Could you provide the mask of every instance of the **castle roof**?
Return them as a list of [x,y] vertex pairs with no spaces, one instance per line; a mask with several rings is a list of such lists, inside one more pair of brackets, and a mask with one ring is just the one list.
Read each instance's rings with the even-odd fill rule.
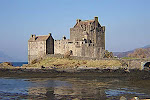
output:
[[84,24],[88,25],[89,23],[93,23],[95,21],[93,20],[83,20],[85,21],[81,21],[80,24]]
[[77,25],[74,26],[86,25],[88,25],[94,22],[94,20],[84,20],[82,21],[81,21],[75,24]]
[[49,35],[38,36],[32,35],[28,41],[30,42],[35,41],[35,42],[38,41],[45,41],[51,36]]
[[80,19],[78,19],[77,18],[76,23],[74,27],[81,27],[91,25],[94,23],[98,22],[98,26],[101,26],[99,22],[98,21],[98,17],[94,17],[94,19],[90,20],[83,20],[83,21]]

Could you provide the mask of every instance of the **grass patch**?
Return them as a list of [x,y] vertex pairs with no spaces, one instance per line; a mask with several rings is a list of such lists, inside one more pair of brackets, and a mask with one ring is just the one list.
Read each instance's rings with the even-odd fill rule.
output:
[[114,66],[121,66],[121,65],[120,61],[116,60],[78,60],[66,58],[58,58],[52,57],[48,57],[34,64],[31,64],[27,66],[30,67],[36,67],[40,68],[41,66],[48,67],[63,68],[73,68],[81,66],[93,67],[102,68],[109,66],[109,67]]
[[139,58],[127,57],[122,57],[122,59],[139,59]]

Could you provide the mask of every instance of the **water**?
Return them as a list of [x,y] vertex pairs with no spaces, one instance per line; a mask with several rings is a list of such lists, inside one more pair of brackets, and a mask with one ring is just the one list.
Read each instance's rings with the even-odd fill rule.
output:
[[28,64],[28,62],[11,62],[13,66],[22,66],[24,64]]
[[65,77],[45,78],[0,78],[0,99],[20,99],[24,100],[26,99],[41,100],[45,99],[56,100],[73,100],[71,99],[80,100],[107,100],[105,99],[112,100],[119,100],[120,96],[124,96],[129,99],[135,96],[137,96],[141,98],[150,98],[150,81],[149,79],[145,80],[140,80],[142,79],[136,80],[130,80],[126,77],[120,78],[114,77],[116,78],[110,77],[104,77],[99,76],[95,77],[91,76],[85,77],[87,76],[82,76],[80,77]]
[[[22,66],[24,64],[28,64],[28,62],[11,62],[13,66]],[[0,63],[2,63],[1,61]]]

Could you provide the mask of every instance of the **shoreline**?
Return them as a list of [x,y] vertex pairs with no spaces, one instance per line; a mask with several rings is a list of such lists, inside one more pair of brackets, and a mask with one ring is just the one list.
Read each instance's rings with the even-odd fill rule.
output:
[[93,69],[76,70],[68,70],[70,69],[64,70],[48,69],[34,69],[18,68],[11,69],[7,68],[0,68],[0,77],[10,77],[27,78],[43,78],[60,77],[106,77],[115,78],[115,77],[119,78],[128,77],[132,78],[133,77],[135,78],[150,79],[150,72],[148,71],[140,70],[136,69],[132,69],[128,70],[131,72],[129,72],[123,69]]

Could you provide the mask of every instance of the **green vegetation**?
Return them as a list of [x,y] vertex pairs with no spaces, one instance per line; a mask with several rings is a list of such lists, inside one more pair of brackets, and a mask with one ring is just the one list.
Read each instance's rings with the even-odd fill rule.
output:
[[128,57],[123,57],[120,59],[138,59],[140,58]]
[[82,66],[93,67],[101,68],[108,67],[117,66],[121,66],[121,65],[120,61],[116,60],[78,60],[67,58],[60,58],[52,57],[48,57],[42,60],[37,62],[38,63],[28,65],[28,67],[33,67],[40,68],[41,66],[45,67],[49,67],[62,68],[74,68]]
[[113,58],[114,57],[112,52],[109,52],[107,49],[105,52],[104,58]]

